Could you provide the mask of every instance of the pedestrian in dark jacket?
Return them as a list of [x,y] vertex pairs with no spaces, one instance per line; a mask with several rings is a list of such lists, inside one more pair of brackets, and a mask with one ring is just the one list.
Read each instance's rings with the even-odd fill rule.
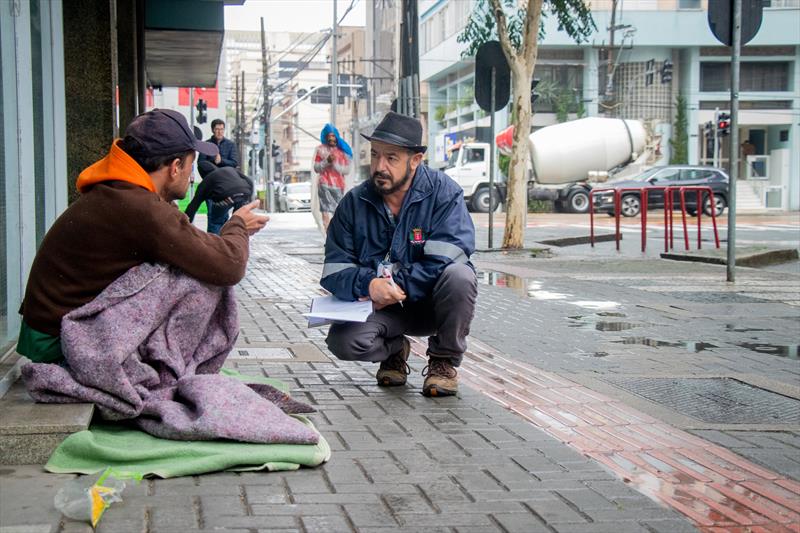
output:
[[[469,259],[474,250],[474,226],[466,208],[461,188],[444,174],[421,164],[426,147],[421,145],[422,127],[416,119],[389,112],[367,139],[371,141],[371,179],[348,192],[339,205],[328,229],[321,285],[342,300],[372,300],[375,310],[364,323],[350,322],[332,324],[326,340],[328,347],[339,359],[381,362],[376,376],[379,386],[404,386],[410,371],[407,362],[411,347],[404,334],[429,335],[423,394],[430,396],[454,395],[457,391],[457,370],[466,349],[466,339],[473,316],[477,292],[475,271]],[[379,277],[379,269],[391,271],[391,277]]]
[[222,227],[228,220],[231,209],[236,210],[250,202],[253,192],[253,182],[249,177],[234,168],[228,167],[219,168],[208,161],[200,161],[197,166],[203,180],[195,191],[195,195],[185,211],[191,222],[203,201],[210,201],[211,209],[208,214],[207,233],[219,234]]
[[236,145],[230,140],[224,137],[225,127],[225,123],[220,119],[214,119],[211,123],[213,135],[206,141],[217,145],[220,153],[216,156],[209,156],[202,154],[198,159],[198,163],[202,161],[209,161],[220,167],[228,167],[239,168]]

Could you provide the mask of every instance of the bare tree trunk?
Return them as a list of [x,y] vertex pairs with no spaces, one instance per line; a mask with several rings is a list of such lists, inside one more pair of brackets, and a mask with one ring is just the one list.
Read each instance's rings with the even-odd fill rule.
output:
[[524,247],[525,216],[527,211],[527,198],[528,156],[529,152],[528,139],[531,121],[531,112],[530,93],[524,89],[529,88],[532,74],[525,68],[512,68],[514,94],[512,106],[516,119],[513,135],[511,160],[509,166],[509,173],[506,223],[502,248],[512,248],[516,249]]
[[543,0],[527,0],[525,26],[522,45],[519,50],[515,50],[509,38],[507,22],[500,0],[490,0],[497,27],[498,37],[512,73],[513,111],[515,117],[508,185],[507,213],[503,244],[503,248],[519,249],[524,246],[525,217],[527,210],[527,165],[529,149],[528,140],[531,124],[530,86],[538,50],[538,37]]

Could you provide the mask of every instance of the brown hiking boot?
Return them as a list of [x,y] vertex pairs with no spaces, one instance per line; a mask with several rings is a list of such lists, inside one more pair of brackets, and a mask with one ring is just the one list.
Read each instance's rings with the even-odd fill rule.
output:
[[378,386],[387,387],[401,386],[406,384],[408,374],[410,373],[410,368],[407,363],[410,352],[410,343],[408,339],[403,336],[403,345],[401,350],[380,363],[380,367],[376,375],[377,382]]
[[457,371],[448,359],[442,358],[430,357],[428,366],[423,369],[422,375],[427,376],[424,382],[423,389],[423,395],[430,397],[448,396],[455,395],[458,389],[458,384]]

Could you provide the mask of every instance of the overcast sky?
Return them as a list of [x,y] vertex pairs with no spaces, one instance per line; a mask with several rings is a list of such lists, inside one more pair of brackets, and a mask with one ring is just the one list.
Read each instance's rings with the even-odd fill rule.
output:
[[[331,26],[333,17],[333,0],[247,0],[243,6],[225,6],[225,30],[260,30],[260,18],[264,17],[265,31],[289,31],[306,32],[317,31]],[[367,3],[374,0],[354,0],[354,7],[341,24],[352,26],[364,26],[366,19],[366,7]],[[351,0],[337,0],[337,14],[340,19],[351,3]]]

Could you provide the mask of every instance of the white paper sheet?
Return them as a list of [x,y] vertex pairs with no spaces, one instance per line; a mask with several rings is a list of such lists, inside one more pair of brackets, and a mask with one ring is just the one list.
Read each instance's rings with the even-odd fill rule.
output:
[[303,315],[308,317],[308,327],[315,327],[328,324],[336,321],[353,322],[365,322],[367,318],[373,311],[372,301],[357,301],[351,302],[338,299],[333,296],[322,296],[312,299],[311,310]]

